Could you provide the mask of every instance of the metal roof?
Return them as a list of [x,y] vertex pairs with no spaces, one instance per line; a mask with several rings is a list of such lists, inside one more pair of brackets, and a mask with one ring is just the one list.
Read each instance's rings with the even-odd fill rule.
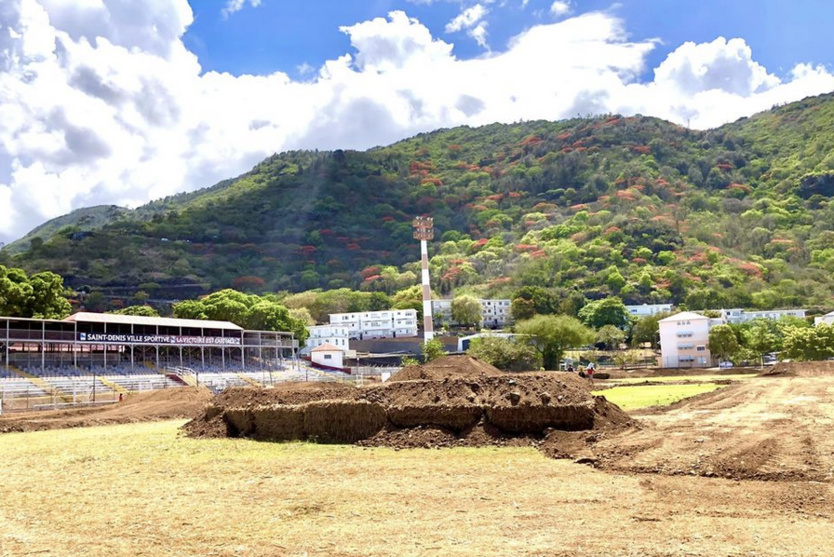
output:
[[79,312],[68,317],[63,321],[81,323],[104,323],[151,326],[170,327],[218,329],[243,331],[242,327],[227,321],[221,321],[186,319],[122,315],[114,314],[105,314],[85,312]]
[[691,312],[681,312],[660,320],[659,319],[659,323],[685,320],[710,319],[703,315],[697,313]]

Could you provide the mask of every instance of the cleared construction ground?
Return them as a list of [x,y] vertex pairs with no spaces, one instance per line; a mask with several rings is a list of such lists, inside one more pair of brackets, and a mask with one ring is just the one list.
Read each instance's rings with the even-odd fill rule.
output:
[[505,373],[472,357],[443,357],[426,365],[406,367],[385,384],[360,388],[343,384],[286,384],[273,389],[229,389],[217,396],[201,416],[184,427],[193,437],[243,437],[269,441],[291,441],[304,440],[328,443],[359,443],[366,446],[387,446],[399,448],[534,444],[555,455],[561,450],[550,446],[558,438],[563,444],[572,432],[577,440],[587,438],[589,430],[594,432],[593,441],[631,424],[630,417],[602,397],[591,395],[589,381],[569,373]]
[[[47,413],[0,417],[0,432],[168,419],[176,415],[195,417],[185,428],[197,437],[183,435],[185,420],[0,435],[4,466],[4,497],[0,499],[0,555],[48,554],[57,556],[200,555],[263,557],[278,555],[354,556],[487,555],[574,556],[834,556],[830,543],[834,494],[834,372],[829,363],[789,364],[666,407],[623,413],[588,390],[588,384],[565,373],[507,375],[447,361],[446,366],[411,368],[393,383],[362,389],[336,384],[287,385],[276,389],[232,389],[215,397],[195,389],[169,389],[159,394],[131,395],[120,405],[71,413]],[[296,438],[321,441],[361,439],[352,444],[250,442],[247,438]],[[485,448],[396,450],[405,447],[468,446]],[[344,423],[334,424],[325,414],[338,415]]]

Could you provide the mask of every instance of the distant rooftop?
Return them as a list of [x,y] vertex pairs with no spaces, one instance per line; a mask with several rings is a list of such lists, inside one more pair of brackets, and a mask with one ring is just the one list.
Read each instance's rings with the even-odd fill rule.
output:
[[168,327],[198,328],[219,329],[242,331],[243,328],[233,323],[225,321],[202,320],[156,317],[119,315],[115,314],[106,314],[86,312],[79,312],[68,317],[63,321],[79,323],[108,323],[134,325]]

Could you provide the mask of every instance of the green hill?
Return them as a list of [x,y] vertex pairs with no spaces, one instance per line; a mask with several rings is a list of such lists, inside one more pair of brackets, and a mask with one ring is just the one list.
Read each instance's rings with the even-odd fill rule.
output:
[[590,299],[615,294],[632,303],[671,301],[696,309],[707,307],[833,306],[834,302],[834,205],[834,95],[825,95],[785,106],[706,132],[689,130],[655,118],[616,116],[441,130],[368,151],[288,152],[271,156],[244,175],[200,191],[170,197],[118,215],[86,234],[53,226],[49,238],[19,254],[0,251],[0,261],[32,271],[47,269],[63,274],[70,286],[109,289],[126,297],[140,288],[158,297],[179,298],[229,286],[259,291],[349,287],[392,292],[419,281],[419,245],[412,239],[411,218],[425,213],[435,217],[436,239],[430,250],[433,287],[442,294],[463,289],[485,296],[508,295],[523,286],[582,290]]

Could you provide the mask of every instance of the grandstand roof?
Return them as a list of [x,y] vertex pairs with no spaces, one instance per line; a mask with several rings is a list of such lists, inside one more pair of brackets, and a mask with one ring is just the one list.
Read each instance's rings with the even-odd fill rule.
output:
[[226,321],[221,321],[186,319],[155,317],[121,315],[115,314],[105,314],[85,312],[79,312],[68,317],[63,321],[81,323],[103,323],[126,324],[150,326],[219,329],[243,331],[243,328],[233,323]]

